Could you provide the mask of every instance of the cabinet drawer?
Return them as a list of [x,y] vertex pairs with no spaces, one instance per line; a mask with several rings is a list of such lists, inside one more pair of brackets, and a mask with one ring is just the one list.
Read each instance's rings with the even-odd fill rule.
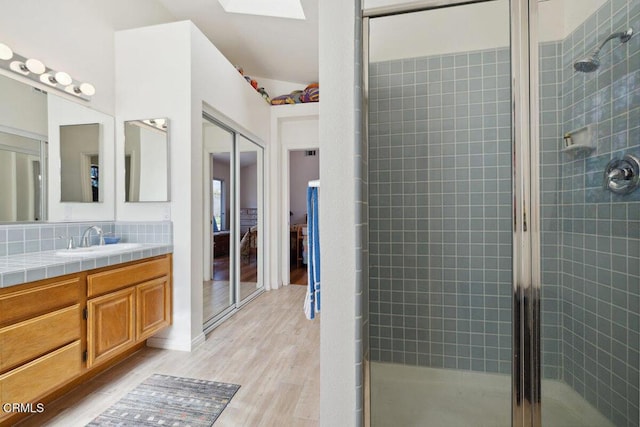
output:
[[81,371],[82,362],[80,341],[79,340],[0,376],[0,401],[23,403],[31,402],[79,375]]
[[2,326],[24,320],[50,312],[57,309],[79,303],[81,299],[81,294],[83,290],[80,285],[80,277],[72,277],[67,279],[25,289],[21,289],[4,293],[0,297],[0,326]]
[[76,305],[50,313],[0,329],[0,372],[24,362],[31,360],[80,338],[81,326],[80,305]]
[[170,257],[163,258],[127,266],[89,275],[87,278],[88,288],[88,297],[98,296],[106,293],[150,280],[165,275],[169,275],[170,269]]
[[136,308],[137,338],[138,341],[146,339],[155,333],[170,325],[171,321],[171,290],[169,278],[166,276],[136,286]]

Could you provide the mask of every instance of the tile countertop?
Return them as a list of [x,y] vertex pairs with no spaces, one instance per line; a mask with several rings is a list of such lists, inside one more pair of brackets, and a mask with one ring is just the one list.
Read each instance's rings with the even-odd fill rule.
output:
[[78,256],[66,256],[56,255],[56,251],[45,251],[0,257],[0,288],[4,288],[30,282],[93,269],[156,256],[171,253],[174,248],[169,244],[140,244],[140,247],[108,254],[100,253]]

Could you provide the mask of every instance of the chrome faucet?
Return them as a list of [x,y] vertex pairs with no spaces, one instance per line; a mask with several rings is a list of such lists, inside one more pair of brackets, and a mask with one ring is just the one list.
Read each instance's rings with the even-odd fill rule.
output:
[[99,237],[99,245],[105,245],[104,239],[104,235],[103,230],[99,227],[94,225],[87,228],[84,232],[81,239],[81,247],[91,247],[90,235],[92,230],[96,231]]

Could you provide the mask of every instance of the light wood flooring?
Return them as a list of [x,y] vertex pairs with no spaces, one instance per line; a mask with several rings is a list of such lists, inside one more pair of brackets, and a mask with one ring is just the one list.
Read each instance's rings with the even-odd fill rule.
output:
[[306,288],[299,286],[289,286],[262,294],[212,332],[204,343],[192,352],[185,352],[145,348],[128,359],[47,406],[44,413],[35,415],[24,422],[27,427],[47,425],[64,427],[83,426],[152,374],[158,373],[239,384],[241,388],[215,423],[216,427],[258,426],[301,427],[319,425],[319,358],[320,326],[319,319],[308,321],[303,314],[303,300]]

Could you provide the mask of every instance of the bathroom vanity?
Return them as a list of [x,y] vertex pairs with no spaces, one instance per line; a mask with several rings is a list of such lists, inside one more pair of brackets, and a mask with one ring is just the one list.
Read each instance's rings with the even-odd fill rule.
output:
[[[36,404],[50,401],[141,348],[148,338],[171,324],[172,254],[164,254],[47,279],[0,288],[0,400],[4,403],[32,403],[32,409],[36,411]],[[1,412],[0,425],[14,421],[30,413],[12,414]]]

